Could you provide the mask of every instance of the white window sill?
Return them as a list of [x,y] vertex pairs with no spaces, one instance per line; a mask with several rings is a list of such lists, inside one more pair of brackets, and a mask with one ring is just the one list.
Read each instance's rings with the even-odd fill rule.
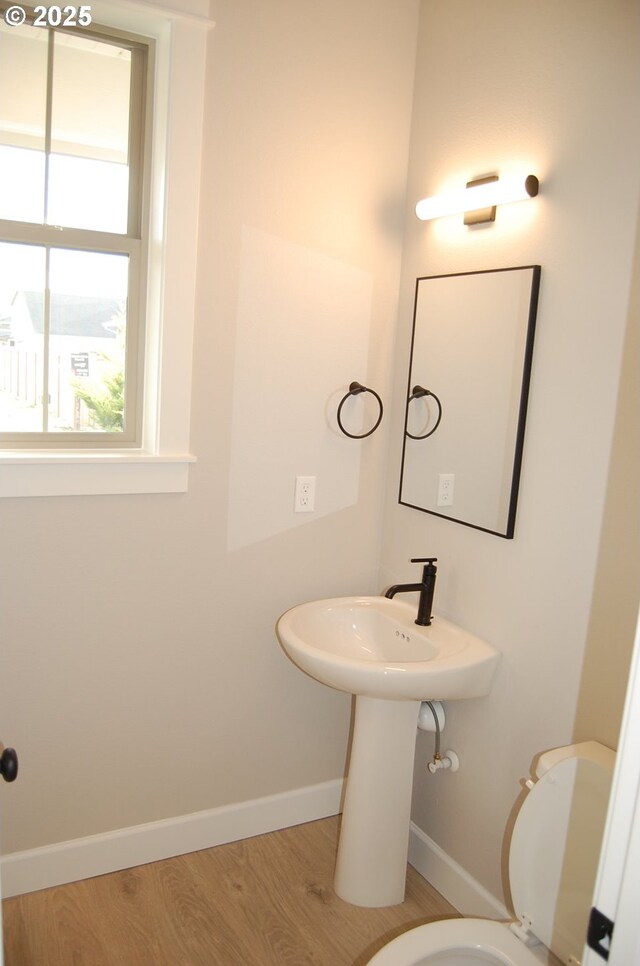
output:
[[188,488],[188,466],[197,459],[189,454],[154,454],[139,450],[28,451],[6,450],[0,453],[0,498],[58,496],[165,493],[186,492]]

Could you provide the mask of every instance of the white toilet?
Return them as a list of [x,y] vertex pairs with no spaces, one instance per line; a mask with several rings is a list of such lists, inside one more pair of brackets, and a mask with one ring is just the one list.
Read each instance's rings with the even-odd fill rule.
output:
[[509,870],[512,899],[517,921],[509,923],[480,919],[451,919],[430,923],[414,928],[390,942],[369,961],[369,966],[532,966],[555,962],[550,952],[563,964],[579,966],[582,958],[615,760],[615,753],[597,742],[591,741],[552,750],[540,756],[535,770],[538,781],[526,782],[530,790],[515,821],[510,848]]

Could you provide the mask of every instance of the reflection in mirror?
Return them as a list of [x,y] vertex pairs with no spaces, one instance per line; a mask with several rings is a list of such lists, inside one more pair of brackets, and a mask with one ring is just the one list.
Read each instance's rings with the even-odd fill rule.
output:
[[399,503],[507,538],[513,538],[541,266],[527,266],[478,272],[417,278]]

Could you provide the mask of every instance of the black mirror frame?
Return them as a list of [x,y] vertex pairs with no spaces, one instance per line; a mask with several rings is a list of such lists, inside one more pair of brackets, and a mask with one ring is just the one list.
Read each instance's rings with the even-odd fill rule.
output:
[[[432,276],[421,276],[416,279],[414,307],[407,388],[398,501],[402,505],[475,529],[507,539],[513,539],[515,531],[515,523],[523,454],[525,430],[533,355],[533,350],[539,295],[541,271],[541,265],[524,265],[506,268],[483,270],[476,272],[450,273]],[[402,500],[402,492],[408,431],[409,405],[411,394],[412,368],[416,329],[419,283],[432,278],[444,278],[486,274],[527,269],[532,270],[531,289],[523,365],[523,371],[515,443],[509,504],[505,531],[495,530]]]

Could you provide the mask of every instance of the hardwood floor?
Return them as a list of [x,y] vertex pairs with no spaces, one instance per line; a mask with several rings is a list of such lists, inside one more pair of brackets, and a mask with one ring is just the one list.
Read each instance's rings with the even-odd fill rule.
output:
[[409,866],[407,893],[404,904],[380,909],[363,909],[345,903],[334,894],[332,881],[337,835],[337,818],[332,818],[4,901],[5,966],[364,966],[375,951],[394,936],[420,923],[457,914],[455,910]]

